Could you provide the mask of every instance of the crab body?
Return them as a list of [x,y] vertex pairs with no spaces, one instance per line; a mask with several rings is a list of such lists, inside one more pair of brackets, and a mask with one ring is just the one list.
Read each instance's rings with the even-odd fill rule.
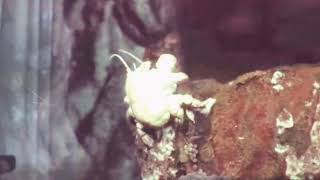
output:
[[125,83],[125,91],[126,95],[124,101],[129,105],[127,115],[133,117],[137,124],[137,131],[142,137],[146,134],[141,130],[145,125],[156,128],[161,128],[171,120],[173,116],[176,122],[183,123],[185,112],[188,118],[194,122],[194,116],[192,111],[183,109],[182,105],[184,104],[198,110],[204,114],[209,114],[211,107],[215,104],[215,99],[210,98],[204,101],[197,100],[188,94],[175,94],[178,83],[188,79],[188,77],[185,73],[179,72],[174,72],[176,62],[176,58],[170,54],[162,54],[156,63],[155,68],[151,68],[151,61],[142,61],[130,53],[120,49],[120,51],[129,55],[139,62],[140,66],[136,68],[132,71],[121,56],[114,54],[109,58],[117,57],[127,69],[127,75]]
[[148,125],[154,127],[161,127],[169,121],[173,111],[177,109],[181,106],[181,102],[175,100],[174,92],[175,92],[177,87],[177,83],[178,83],[188,78],[186,74],[182,73],[175,73],[165,70],[167,69],[155,68],[151,69],[150,62],[146,61],[139,66],[136,70],[132,72],[128,72],[126,80],[125,89],[126,93],[125,102],[129,104],[128,115],[135,117],[140,123]]

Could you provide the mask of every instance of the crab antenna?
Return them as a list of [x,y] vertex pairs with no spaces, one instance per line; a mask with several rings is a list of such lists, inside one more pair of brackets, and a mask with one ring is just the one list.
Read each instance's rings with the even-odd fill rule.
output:
[[117,57],[118,61],[119,59],[125,67],[127,71],[127,72],[131,72],[131,70],[128,65],[125,61],[120,55],[116,54],[112,54],[109,58],[109,60],[111,60],[115,57]]
[[128,55],[137,61],[142,64],[143,62],[137,57],[131,53],[125,50],[121,49],[120,49],[117,51],[124,53]]

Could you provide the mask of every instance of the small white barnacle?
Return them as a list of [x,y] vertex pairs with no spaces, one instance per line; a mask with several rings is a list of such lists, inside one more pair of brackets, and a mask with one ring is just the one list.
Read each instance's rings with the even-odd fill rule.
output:
[[149,152],[152,157],[157,161],[164,161],[169,159],[173,159],[173,157],[171,155],[174,150],[175,150],[174,146],[174,142],[176,135],[175,131],[174,130],[171,126],[169,126],[161,130],[163,135],[160,142],[159,142],[154,146],[153,146]]
[[284,90],[284,87],[280,84],[276,84],[278,85],[273,85],[273,89],[274,89],[278,92]]
[[317,91],[318,93],[320,89],[320,85],[316,80],[313,84],[313,88],[314,88],[312,92],[312,93],[314,97],[317,93]]
[[316,89],[320,89],[320,85],[316,80],[313,84],[313,87]]
[[288,145],[276,144],[275,149],[274,147],[275,152],[279,153],[277,154],[282,154],[286,153],[289,149],[290,147]]
[[278,134],[283,134],[287,128],[292,128],[294,126],[294,122],[292,114],[286,109],[283,109],[283,110],[279,115],[276,120],[276,126],[278,130]]
[[310,101],[305,101],[304,104],[305,107],[311,107],[312,106],[312,102]]
[[293,180],[302,180],[304,175],[304,165],[303,161],[302,161],[298,158],[297,158],[295,154],[291,153],[292,154],[288,154],[285,160],[286,162],[286,172],[285,172],[288,177]]
[[272,78],[270,82],[271,82],[271,84],[275,85],[279,83],[279,80],[285,76],[285,74],[283,72],[279,71],[275,71],[273,74]]
[[193,162],[197,162],[198,148],[199,147],[195,144],[191,143],[187,143],[183,146],[183,150],[186,155],[188,155],[189,159]]
[[274,89],[278,92],[279,92],[283,90],[284,90],[284,88],[280,83],[279,85],[279,80],[284,77],[285,77],[285,74],[283,72],[279,71],[275,71],[273,74],[272,78],[271,78],[270,82],[273,86],[272,85],[273,89]]
[[320,143],[320,122],[319,120],[314,122],[311,130],[310,133],[311,142],[315,145],[318,145],[319,147]]

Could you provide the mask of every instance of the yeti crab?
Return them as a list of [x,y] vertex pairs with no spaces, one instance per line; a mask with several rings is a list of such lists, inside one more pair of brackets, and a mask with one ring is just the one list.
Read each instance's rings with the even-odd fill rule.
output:
[[[182,106],[186,105],[196,109],[202,109],[201,113],[208,114],[215,102],[215,99],[211,98],[204,101],[197,100],[188,94],[175,94],[177,88],[177,84],[188,79],[188,77],[185,73],[179,72],[174,72],[176,61],[177,61],[174,55],[168,54],[162,54],[157,61],[154,68],[151,67],[151,61],[146,61],[142,62],[141,60],[130,53],[121,49],[120,51],[129,55],[141,64],[137,68],[134,64],[134,70],[131,70],[127,64],[121,56],[117,54],[113,54],[110,59],[117,57],[123,64],[126,68],[127,74],[125,84],[125,96],[124,100],[128,105],[127,115],[133,117],[137,123],[137,132],[141,135],[146,135],[142,130],[143,126],[147,126],[155,128],[160,128],[167,124],[171,119],[175,119],[178,122],[183,122],[185,118],[185,113],[189,119],[194,121],[194,116],[191,110],[187,110],[185,111]],[[152,144],[151,142],[146,144]]]

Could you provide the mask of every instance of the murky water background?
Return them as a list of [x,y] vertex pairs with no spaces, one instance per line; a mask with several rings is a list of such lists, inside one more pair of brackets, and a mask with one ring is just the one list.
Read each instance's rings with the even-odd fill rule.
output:
[[[135,14],[125,13],[126,2],[106,0],[24,0],[0,0],[0,146],[0,154],[13,154],[17,161],[16,170],[0,177],[6,179],[60,179],[111,179],[124,180],[139,179],[138,167],[134,157],[133,138],[125,122],[125,106],[122,102],[123,92],[124,69],[120,64],[108,62],[108,57],[119,48],[125,49],[140,57],[143,57],[143,46],[148,47],[155,41],[164,37],[169,32],[178,32],[182,38],[181,54],[184,54],[185,70],[192,78],[213,77],[222,82],[230,80],[242,73],[257,69],[264,69],[280,65],[318,62],[319,56],[320,38],[319,34],[320,4],[314,0],[250,1],[250,0],[226,2],[208,1],[197,2],[193,1],[178,1],[158,0],[153,4],[147,0],[135,0],[134,9],[141,22],[133,18]],[[114,3],[118,6],[118,14],[111,13]],[[124,19],[119,24],[116,18]]]

